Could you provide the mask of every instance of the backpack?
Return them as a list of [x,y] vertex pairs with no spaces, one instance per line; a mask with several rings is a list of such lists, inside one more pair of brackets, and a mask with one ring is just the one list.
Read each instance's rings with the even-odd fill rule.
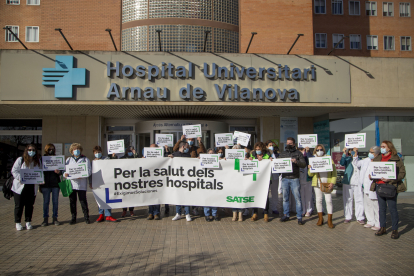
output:
[[3,193],[5,198],[9,200],[10,200],[11,197],[13,197],[13,192],[12,189],[11,191],[14,179],[14,178],[12,174],[6,181],[4,185],[3,186]]

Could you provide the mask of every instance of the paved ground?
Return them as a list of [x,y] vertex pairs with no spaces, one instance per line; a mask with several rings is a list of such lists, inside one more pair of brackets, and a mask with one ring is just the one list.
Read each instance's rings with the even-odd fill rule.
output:
[[[282,224],[276,219],[266,224],[262,218],[258,221],[231,222],[230,211],[219,213],[223,218],[218,222],[206,222],[203,217],[196,217],[191,223],[184,220],[173,222],[170,217],[157,221],[147,221],[145,208],[140,208],[135,217],[120,218],[122,212],[116,209],[113,215],[121,221],[117,223],[99,223],[85,224],[83,218],[79,218],[79,223],[73,226],[69,225],[70,216],[68,199],[60,196],[59,216],[62,226],[41,227],[42,217],[42,194],[38,195],[34,211],[33,230],[16,232],[13,216],[14,202],[0,197],[1,230],[0,247],[0,275],[9,275],[170,275],[308,275],[414,275],[413,251],[414,247],[414,194],[405,193],[400,195],[398,207],[400,216],[400,226],[401,236],[399,240],[392,240],[389,235],[375,238],[374,231],[363,227],[354,221],[350,224],[343,224],[342,195],[334,197],[334,221],[336,228],[332,230],[325,225],[321,227],[316,226],[316,216],[306,219],[303,226],[297,225],[296,219]],[[91,220],[97,220],[97,207],[92,194],[88,192]]]

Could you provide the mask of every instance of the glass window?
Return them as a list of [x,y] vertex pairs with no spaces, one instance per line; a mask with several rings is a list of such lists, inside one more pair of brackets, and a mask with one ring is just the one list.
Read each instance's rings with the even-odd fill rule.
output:
[[394,16],[393,9],[393,3],[391,2],[383,2],[383,16]]
[[326,48],[327,46],[327,34],[321,33],[316,33],[315,36],[315,48]]
[[401,39],[401,50],[404,51],[411,51],[411,37],[407,36],[402,36]]
[[394,37],[392,36],[384,36],[384,50],[394,50]]
[[377,4],[376,2],[368,1],[370,2],[366,2],[366,15],[371,16],[376,16],[377,14]]
[[374,35],[367,35],[367,49],[370,50],[378,50],[378,36]]
[[410,3],[400,3],[399,7],[399,11],[400,17],[408,17],[412,16],[410,14]]
[[20,5],[20,0],[6,0],[6,4],[13,5]]
[[342,15],[343,13],[343,1],[341,0],[332,0],[332,14],[337,15]]
[[107,131],[133,131],[134,129],[134,127],[132,126],[107,126]]
[[42,130],[42,120],[18,119],[12,120],[14,119],[0,119],[0,130]]
[[414,147],[412,146],[414,143],[414,136],[411,134],[414,133],[414,116],[378,116],[380,137],[380,141],[387,140],[391,141],[394,139],[401,139],[401,151],[402,155],[409,155],[414,156]]
[[359,35],[350,35],[350,48],[353,49],[359,49],[363,48],[361,46],[361,36]]
[[[18,42],[18,41],[9,30],[6,29],[5,32],[5,41],[8,42]],[[13,33],[18,37],[19,37],[19,26],[6,26],[6,28],[10,28]]]
[[[344,43],[343,39],[344,35],[342,34],[333,34],[333,47],[337,49],[344,49]],[[337,46],[335,45],[338,44]]]
[[315,0],[314,3],[315,9],[315,13],[318,14],[325,14],[326,12],[326,0]]
[[360,2],[358,1],[349,1],[349,14],[352,15],[360,15]]
[[39,42],[39,27],[33,26],[30,26],[26,27],[26,42]]
[[27,5],[40,5],[40,0],[27,0]]

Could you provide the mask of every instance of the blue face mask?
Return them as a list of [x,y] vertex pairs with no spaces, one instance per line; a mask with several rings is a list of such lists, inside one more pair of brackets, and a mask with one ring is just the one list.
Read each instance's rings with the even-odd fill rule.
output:
[[80,150],[76,149],[78,150],[74,150],[73,152],[74,156],[80,156]]
[[373,155],[375,154],[369,153],[368,157],[372,160],[372,158],[373,160],[375,156]]
[[263,154],[262,153],[262,151],[260,150],[256,150],[256,154],[259,155]]
[[273,145],[272,147],[271,145],[268,149],[273,151],[274,149]]
[[133,153],[132,152],[128,152],[128,156],[133,156]]
[[188,143],[191,147],[194,143],[194,141],[190,140],[189,139]]
[[184,148],[183,152],[186,153],[190,152],[189,151],[189,148]]
[[97,158],[101,158],[102,157],[102,153],[95,153],[95,157]]
[[34,151],[28,151],[28,155],[31,157],[34,157],[36,154],[36,152]]
[[388,151],[384,148],[381,148],[381,152],[382,154],[386,154],[387,152]]
[[351,151],[351,155],[354,156],[355,154],[355,152],[353,151]]
[[222,158],[223,157],[223,153],[219,153],[219,157]]

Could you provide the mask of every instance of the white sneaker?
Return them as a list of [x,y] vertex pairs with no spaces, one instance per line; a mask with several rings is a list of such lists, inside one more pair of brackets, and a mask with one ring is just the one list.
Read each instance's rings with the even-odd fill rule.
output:
[[30,222],[26,222],[26,229],[29,230],[33,229],[33,228]]
[[193,208],[193,214],[196,216],[200,215],[199,214],[198,210],[196,209],[198,208]]
[[187,213],[186,218],[187,221],[192,221],[192,219],[189,213],[188,215]]
[[20,224],[22,223],[16,223],[16,229],[17,231],[21,231],[23,228],[24,227]]
[[181,219],[181,215],[177,213],[173,219],[171,220],[175,221]]

